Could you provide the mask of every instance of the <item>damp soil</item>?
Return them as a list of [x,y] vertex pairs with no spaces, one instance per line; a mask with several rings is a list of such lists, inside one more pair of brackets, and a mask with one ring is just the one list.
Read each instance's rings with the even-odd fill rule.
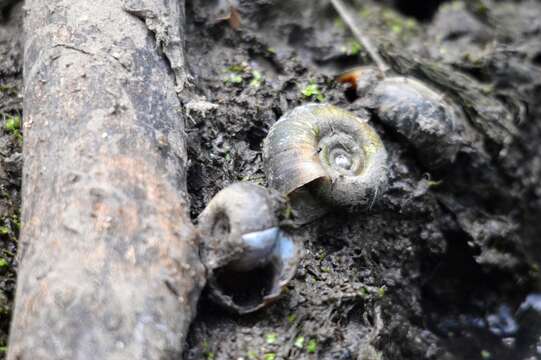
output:
[[[418,149],[379,120],[348,87],[335,81],[336,75],[352,67],[371,62],[327,1],[273,0],[187,0],[187,52],[192,87],[184,100],[190,162],[188,183],[193,221],[213,195],[232,182],[245,181],[266,185],[261,155],[261,144],[271,126],[288,110],[309,102],[328,102],[366,117],[382,137],[390,157],[391,187],[369,212],[333,208],[319,220],[289,230],[298,242],[303,242],[305,250],[299,269],[280,300],[255,314],[238,316],[212,303],[204,291],[187,340],[185,359],[363,359],[541,359],[541,118],[541,4],[537,1],[358,1],[350,2],[364,29],[379,43],[387,58],[401,59],[392,65],[396,73],[422,78],[466,110],[473,140],[461,150],[454,163],[430,171],[417,159]],[[15,126],[22,113],[21,4],[3,8],[0,18],[0,273],[0,351],[5,352],[16,270],[15,255],[19,223],[22,131]],[[469,102],[454,85],[461,81],[467,90],[475,89]],[[436,77],[433,64],[440,66]]]

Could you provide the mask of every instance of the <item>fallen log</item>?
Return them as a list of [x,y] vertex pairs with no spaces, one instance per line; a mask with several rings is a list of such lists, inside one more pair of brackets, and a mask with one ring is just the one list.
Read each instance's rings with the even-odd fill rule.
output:
[[[20,262],[14,314],[9,343],[8,359],[144,359],[179,358],[200,291],[204,283],[204,271],[199,259],[197,234],[187,214],[186,187],[186,155],[183,121],[176,92],[179,88],[179,70],[159,51],[155,35],[140,18],[127,10],[122,0],[29,0],[25,5],[28,11],[25,22],[26,36],[24,62],[24,151],[22,226],[18,258]],[[183,1],[160,2],[172,7],[181,15]]]

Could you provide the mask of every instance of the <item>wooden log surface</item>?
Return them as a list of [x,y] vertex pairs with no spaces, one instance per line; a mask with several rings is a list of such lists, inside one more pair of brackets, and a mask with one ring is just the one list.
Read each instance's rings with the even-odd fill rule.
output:
[[[122,0],[28,0],[26,4],[24,74],[24,150],[22,229],[20,238],[18,283],[9,346],[8,359],[156,359],[181,357],[184,341],[204,279],[204,271],[198,256],[198,236],[187,214],[186,189],[186,154],[183,122],[178,96],[178,72],[158,49],[155,35],[139,17],[127,10]],[[181,0],[161,2],[169,6],[184,6]]]

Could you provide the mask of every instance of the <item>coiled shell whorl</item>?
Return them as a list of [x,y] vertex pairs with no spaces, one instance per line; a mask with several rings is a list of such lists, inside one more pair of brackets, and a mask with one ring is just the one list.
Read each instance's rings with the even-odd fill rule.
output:
[[288,195],[301,188],[307,187],[317,197],[332,205],[370,207],[377,196],[382,193],[387,184],[387,153],[379,136],[366,120],[359,118],[352,113],[331,105],[323,104],[308,104],[296,108],[286,114],[272,126],[264,142],[263,157],[269,185],[283,193]]

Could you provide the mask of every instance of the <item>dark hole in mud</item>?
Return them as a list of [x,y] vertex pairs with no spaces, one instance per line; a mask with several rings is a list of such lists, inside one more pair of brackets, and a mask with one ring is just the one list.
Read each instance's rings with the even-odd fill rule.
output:
[[269,265],[249,271],[237,271],[226,267],[216,270],[216,282],[218,286],[225,295],[230,296],[235,304],[242,307],[250,307],[261,303],[265,295],[269,294],[272,287],[272,283],[274,274],[274,269],[270,263]]
[[441,4],[442,4],[448,0],[430,0],[422,1],[400,0],[395,0],[395,6],[402,14],[413,17],[421,21],[430,21],[433,17],[437,11]]
[[[530,330],[517,315],[518,304],[524,299],[528,291],[527,286],[518,284],[505,273],[496,269],[487,271],[474,260],[479,251],[475,247],[469,246],[466,234],[451,231],[445,234],[448,241],[448,250],[443,258],[427,259],[424,267],[425,277],[430,279],[423,287],[423,307],[429,328],[442,338],[442,344],[454,355],[461,359],[484,359],[489,358],[495,360],[520,359],[535,354],[535,337],[531,335],[538,332]],[[502,294],[513,294],[503,299]]]
[[345,98],[346,98],[348,102],[352,103],[359,98],[356,88],[357,87],[352,86],[348,86],[344,92]]
[[266,133],[262,127],[253,127],[249,129],[246,137],[248,141],[250,150],[256,151],[260,151],[261,149],[261,145],[263,140],[266,136]]

